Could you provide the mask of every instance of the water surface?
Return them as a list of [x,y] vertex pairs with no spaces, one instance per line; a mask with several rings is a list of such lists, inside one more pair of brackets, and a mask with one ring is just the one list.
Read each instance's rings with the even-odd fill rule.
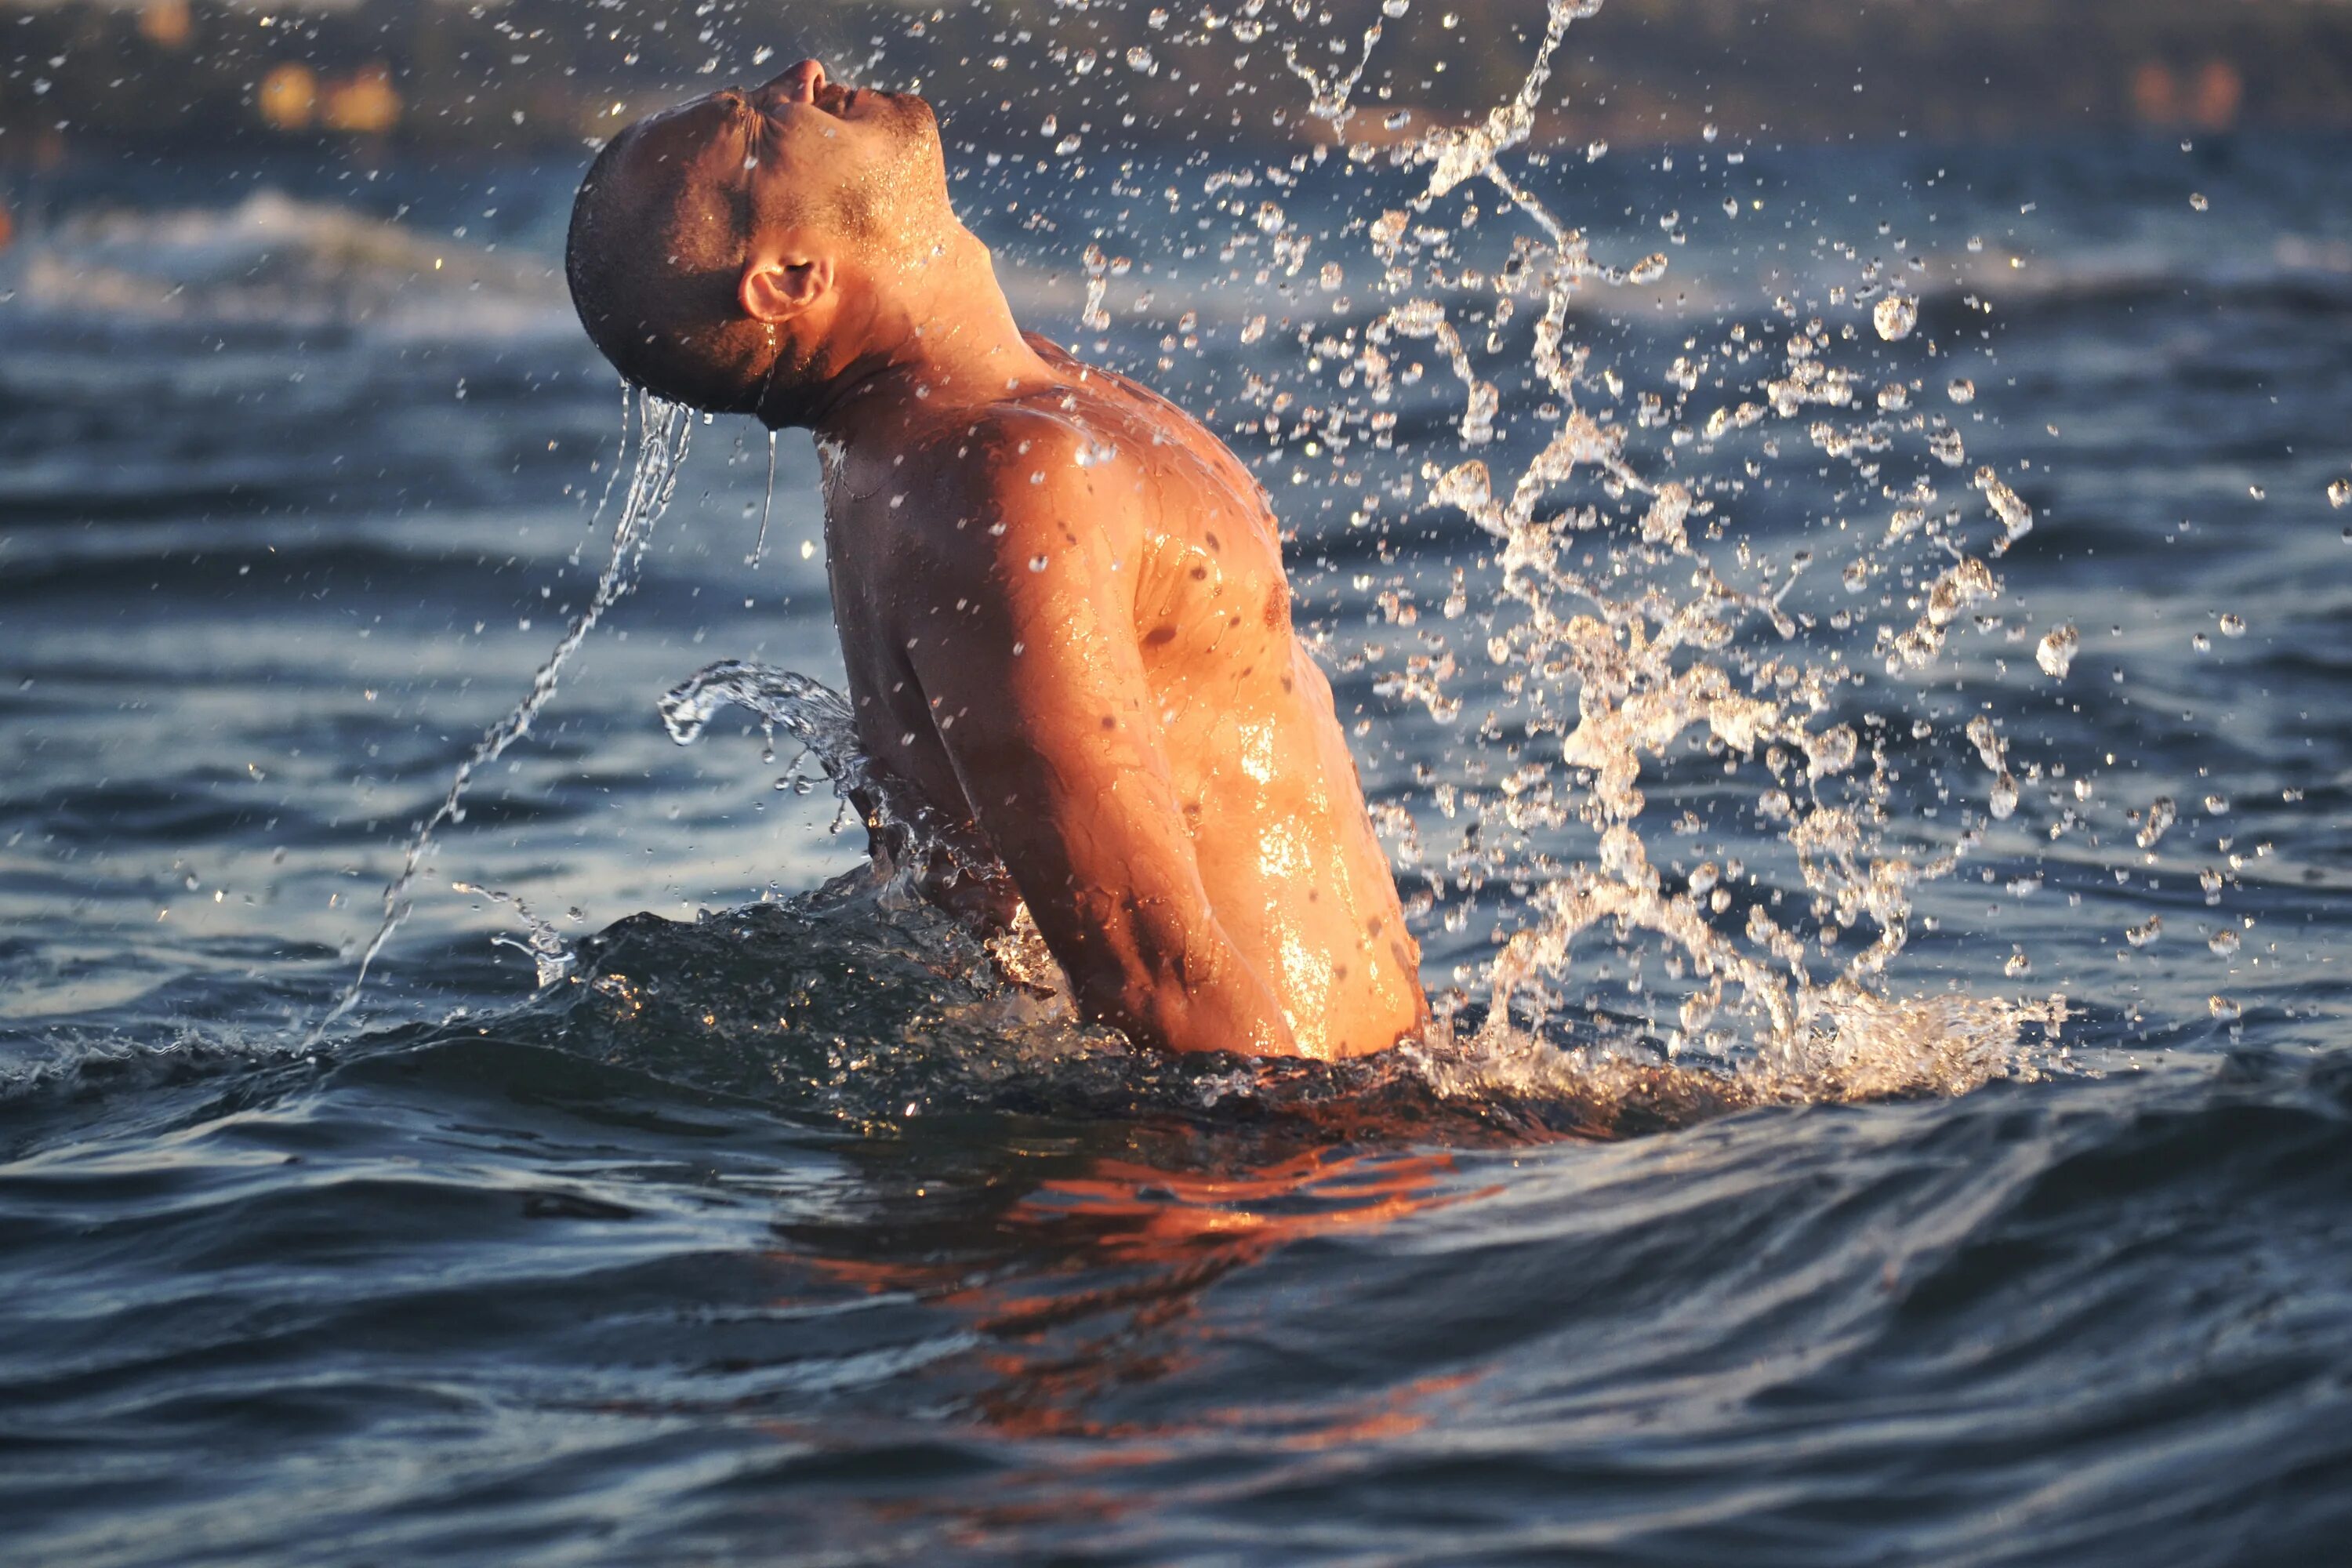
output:
[[[1351,1072],[1144,1062],[971,979],[972,953],[924,916],[860,900],[793,901],[856,861],[824,792],[782,790],[748,719],[679,751],[655,715],[659,693],[717,658],[751,658],[836,681],[808,450],[786,438],[767,560],[747,569],[767,455],[755,431],[704,427],[643,573],[532,732],[478,784],[359,1011],[315,1047],[411,828],[584,601],[605,546],[588,521],[619,457],[620,391],[579,340],[551,268],[574,170],[395,171],[364,184],[292,164],[173,178],[89,169],[40,193],[0,286],[0,996],[1,1475],[12,1556],[88,1564],[973,1560],[2202,1563],[2327,1560],[2352,1455],[2352,1094],[2342,1018],[2352,751],[2336,709],[2351,666],[2340,413],[2352,383],[2352,201],[2333,144],[2252,138],[2185,154],[2170,142],[1750,153],[1785,230],[1704,221],[1734,175],[1694,149],[1556,163],[1543,189],[1620,265],[1657,247],[1665,212],[1690,230],[1663,287],[1596,295],[1578,331],[1638,379],[1769,295],[1850,272],[1820,235],[1929,254],[1922,332],[1992,331],[1958,426],[2036,509],[1997,605],[1906,699],[1943,737],[1906,756],[1906,831],[1948,843],[1987,787],[1958,727],[1996,714],[2011,752],[2098,771],[2103,802],[2180,804],[2168,838],[2048,832],[2053,780],[1920,898],[1888,994],[2068,1001],[2061,1031],[2021,1030],[1958,1095],[1759,1096],[1662,1070],[1664,955],[1591,941],[1547,1037],[1560,1070],[1455,1084],[1394,1063]],[[1416,812],[1440,866],[1471,820],[1437,817],[1420,769],[1465,786],[1505,667],[1464,660],[1457,725],[1377,690],[1357,645],[1407,637],[1378,601],[1398,575],[1433,605],[1481,547],[1462,516],[1414,503],[1383,542],[1345,521],[1356,497],[1259,430],[1234,439],[1269,482],[1373,799]],[[1295,343],[1238,328],[1285,303],[1185,280],[1181,225],[1118,242],[1176,275],[1113,281],[1114,328],[1087,326],[1078,237],[993,230],[1028,317],[1236,424],[1243,378],[1291,373]],[[1661,867],[1747,854],[1771,886],[1774,828],[1696,754],[1644,775]],[[1738,520],[1760,553],[1829,546],[1840,484],[1793,439]],[[1475,979],[1526,897],[1502,880],[1423,934],[1433,991]],[[516,895],[582,950],[580,968],[541,997],[512,909],[452,881]],[[1437,373],[1397,404],[1404,431],[1435,456],[1461,399]],[[2071,620],[2082,642],[2063,683],[2035,669],[2035,639]],[[1543,430],[1507,421],[1489,461],[1526,460]],[[1592,852],[1575,822],[1532,834],[1564,858]],[[1156,368],[1187,308],[1205,342]]]

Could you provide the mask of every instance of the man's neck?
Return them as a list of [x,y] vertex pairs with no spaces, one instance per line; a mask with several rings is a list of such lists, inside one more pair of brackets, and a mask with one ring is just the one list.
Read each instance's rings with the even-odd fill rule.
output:
[[807,422],[819,437],[853,442],[880,418],[919,404],[931,410],[977,405],[1052,382],[1052,372],[1024,340],[982,243],[958,227],[936,255],[893,280],[866,289],[864,319],[849,335],[860,347],[845,356],[814,401]]

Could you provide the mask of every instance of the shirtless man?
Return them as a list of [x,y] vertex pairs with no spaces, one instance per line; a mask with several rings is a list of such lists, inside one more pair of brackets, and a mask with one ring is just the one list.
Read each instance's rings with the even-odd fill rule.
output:
[[572,295],[591,337],[623,374],[662,396],[814,431],[823,461],[828,575],[863,747],[906,793],[1003,864],[1089,1016],[1151,1047],[1336,1058],[1388,1048],[1426,1022],[1417,957],[1323,677],[1294,637],[1275,520],[1251,473],[1201,425],[1136,383],[1087,365],[1016,326],[984,248],[952,213],[935,117],[919,97],[843,87],[807,59],[756,90],[722,90],[631,125],[599,156],[576,199],[567,261]]

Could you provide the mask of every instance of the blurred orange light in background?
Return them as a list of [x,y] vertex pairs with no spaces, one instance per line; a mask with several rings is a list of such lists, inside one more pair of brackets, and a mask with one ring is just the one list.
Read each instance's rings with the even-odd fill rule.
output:
[[390,68],[379,64],[362,70],[346,79],[330,86],[325,94],[321,120],[327,129],[352,133],[376,134],[386,132],[398,122],[404,101],[392,84]]
[[318,86],[315,73],[302,64],[289,62],[273,67],[261,79],[256,96],[256,106],[264,121],[278,131],[296,132],[310,127],[317,106]]
[[141,15],[139,30],[148,40],[166,48],[177,48],[185,43],[191,32],[191,12],[188,0],[148,0]]
[[2191,117],[2200,128],[2216,132],[2229,129],[2236,120],[2243,97],[2243,80],[2236,67],[2225,59],[2210,60],[2199,74],[2189,109]]

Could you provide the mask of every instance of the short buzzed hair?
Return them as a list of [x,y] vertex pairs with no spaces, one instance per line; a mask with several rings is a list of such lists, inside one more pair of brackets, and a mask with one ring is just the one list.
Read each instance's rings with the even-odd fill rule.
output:
[[630,177],[632,156],[643,154],[634,125],[612,139],[592,165],[574,201],[566,250],[566,276],[576,311],[593,342],[625,379],[664,396],[714,413],[755,412],[767,337],[740,310],[737,289],[749,247],[749,218],[741,191],[691,180]]

